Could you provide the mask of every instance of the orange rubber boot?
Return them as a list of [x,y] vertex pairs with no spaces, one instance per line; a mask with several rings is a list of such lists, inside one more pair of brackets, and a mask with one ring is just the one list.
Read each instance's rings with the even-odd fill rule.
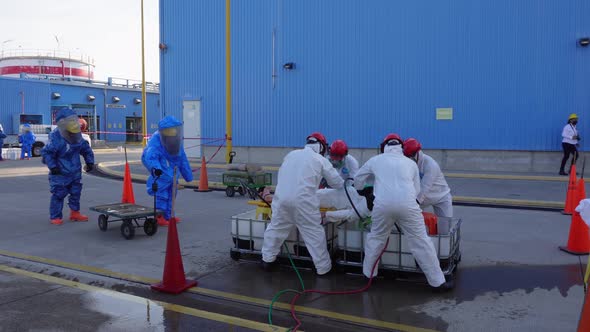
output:
[[87,216],[82,214],[78,211],[71,210],[70,217],[70,221],[80,222],[84,222],[88,221],[88,217]]
[[157,218],[157,222],[158,226],[167,227],[169,224],[168,220],[165,219],[162,215],[158,215]]
[[62,219],[58,218],[54,219],[51,219],[50,223],[54,225],[62,225],[63,222]]

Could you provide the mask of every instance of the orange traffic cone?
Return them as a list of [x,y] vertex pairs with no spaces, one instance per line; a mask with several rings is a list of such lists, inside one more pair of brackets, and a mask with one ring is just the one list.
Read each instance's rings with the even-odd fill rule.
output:
[[576,206],[574,203],[577,193],[576,194],[577,186],[577,180],[576,169],[575,164],[572,164],[570,171],[570,177],[568,183],[568,187],[564,209],[561,213],[570,215],[573,213]]
[[211,191],[208,186],[208,178],[206,166],[206,161],[204,155],[202,158],[202,163],[200,173],[199,183],[198,188],[196,191],[201,192],[209,192]]
[[129,164],[126,161],[125,167],[125,171],[124,175],[123,186],[122,203],[128,203],[135,204],[134,194],[133,189],[131,176]]
[[[572,221],[570,226],[568,242],[566,247],[560,246],[560,249],[571,254],[578,255],[585,255],[590,253],[590,233],[588,225],[583,221],[579,213],[574,210],[572,217]],[[576,208],[581,200],[585,199],[585,185],[584,180],[582,177],[578,182],[577,187],[578,187],[576,199],[574,201]]]
[[168,231],[166,255],[162,282],[156,284],[152,284],[151,288],[158,291],[175,294],[178,294],[192,287],[197,286],[197,281],[193,280],[187,280],[185,276],[179,242],[176,224],[177,224],[176,217],[171,217],[169,221],[169,227]]
[[587,291],[585,301],[582,310],[580,318],[578,327],[577,332],[589,332],[590,330],[590,291]]

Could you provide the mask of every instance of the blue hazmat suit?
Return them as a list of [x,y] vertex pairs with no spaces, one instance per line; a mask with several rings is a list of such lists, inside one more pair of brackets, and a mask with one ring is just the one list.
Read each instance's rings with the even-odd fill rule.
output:
[[2,148],[4,143],[4,139],[8,136],[5,134],[4,134],[2,129],[0,129],[0,161],[3,160],[2,153]]
[[[185,181],[189,182],[193,180],[193,174],[188,160],[180,141],[179,140],[180,148],[177,153],[169,153],[162,143],[161,135],[161,131],[167,128],[177,127],[181,127],[183,123],[172,116],[167,116],[159,122],[158,129],[149,140],[142,154],[142,162],[150,174],[147,183],[147,193],[152,196],[156,195],[156,208],[164,212],[164,218],[168,221],[171,217],[173,180],[174,168],[177,167],[176,182],[181,174]],[[158,169],[163,172],[157,181],[157,192],[152,191],[152,186],[156,178],[153,173],[153,169]]]
[[22,127],[29,129],[30,130],[24,132],[23,134],[19,135],[19,143],[21,143],[21,159],[25,159],[25,154],[26,152],[28,158],[32,158],[32,147],[35,142],[36,138],[36,137],[30,129],[32,127],[28,124],[26,124]]
[[[50,205],[50,215],[51,219],[62,219],[62,212],[64,199],[69,194],[68,204],[71,210],[76,211],[80,211],[80,199],[82,188],[81,177],[82,179],[80,155],[83,157],[87,166],[93,167],[94,163],[94,154],[88,142],[82,139],[76,144],[69,143],[61,134],[59,128],[55,128],[49,135],[48,144],[43,148],[42,153],[43,161],[51,171],[49,177],[50,191],[52,194]],[[71,109],[61,109],[57,115],[56,121],[75,114]]]

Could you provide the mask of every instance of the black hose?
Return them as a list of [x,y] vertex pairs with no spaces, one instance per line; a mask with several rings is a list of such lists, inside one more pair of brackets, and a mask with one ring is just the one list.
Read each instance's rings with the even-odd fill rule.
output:
[[239,181],[244,188],[251,191],[254,191],[256,195],[257,196],[270,208],[272,208],[270,203],[267,202],[261,195],[258,191],[248,187],[246,183],[242,180],[239,180]]
[[344,183],[344,189],[347,197],[350,203],[357,215],[362,222],[363,218],[358,211],[351,198],[347,189],[346,183],[348,182],[346,181],[351,181],[354,179],[350,178],[347,178]]

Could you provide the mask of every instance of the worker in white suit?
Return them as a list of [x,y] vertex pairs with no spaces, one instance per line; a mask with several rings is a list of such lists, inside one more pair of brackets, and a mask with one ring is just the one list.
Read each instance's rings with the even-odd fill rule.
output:
[[372,212],[372,220],[371,229],[367,236],[367,240],[365,244],[365,257],[363,263],[363,274],[368,278],[376,276],[378,267],[373,268],[396,222],[407,238],[409,248],[427,278],[429,285],[437,291],[443,291],[453,289],[453,281],[446,282],[433,244],[427,234],[422,212],[416,200],[420,189],[420,180],[417,164],[403,155],[401,137],[396,134],[388,134],[382,142],[380,148],[381,154],[371,158],[360,168],[355,177],[355,188],[363,188],[367,179],[374,175],[374,190],[375,200]]
[[404,155],[417,163],[420,177],[420,191],[417,197],[418,202],[423,209],[431,205],[436,216],[441,217],[453,218],[453,213],[452,198],[451,191],[438,164],[434,159],[423,152],[420,142],[413,138],[408,138],[403,143],[403,151]]
[[299,230],[315,265],[317,274],[322,275],[330,272],[332,266],[330,256],[327,250],[327,244],[325,232],[321,223],[320,204],[317,192],[322,178],[326,179],[328,185],[332,188],[338,189],[342,188],[344,182],[337,171],[325,157],[328,145],[324,136],[320,133],[313,133],[307,137],[307,141],[304,149],[292,151],[286,156],[278,172],[278,182],[272,202],[272,220],[265,231],[262,252],[263,267],[268,270],[276,262],[276,258],[284,241],[295,226]]

